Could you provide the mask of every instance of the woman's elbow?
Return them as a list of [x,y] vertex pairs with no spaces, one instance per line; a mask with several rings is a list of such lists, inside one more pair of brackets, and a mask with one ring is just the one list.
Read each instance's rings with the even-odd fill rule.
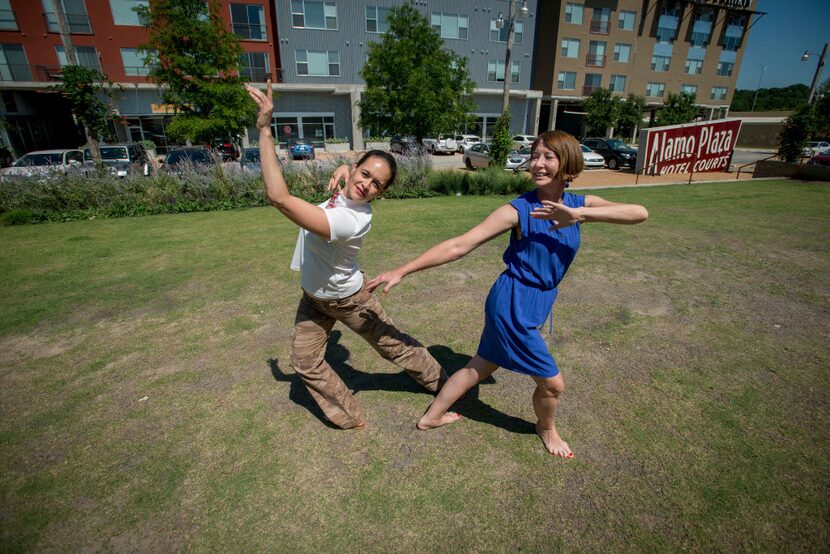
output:
[[640,223],[644,222],[648,219],[649,215],[648,211],[645,207],[641,206],[638,206],[638,211],[636,215],[637,215],[635,223]]

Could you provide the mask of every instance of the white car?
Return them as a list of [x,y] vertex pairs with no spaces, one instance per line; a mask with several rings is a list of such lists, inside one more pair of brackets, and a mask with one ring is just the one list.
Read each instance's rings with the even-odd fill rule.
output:
[[536,138],[535,136],[527,135],[516,135],[512,137],[513,143],[513,149],[520,150],[525,147],[532,145]]
[[56,175],[66,175],[71,168],[80,167],[83,162],[83,152],[78,149],[54,149],[29,152],[20,158],[10,167],[0,170],[0,175],[4,178],[13,178],[35,177],[44,178]]
[[457,146],[457,151],[462,154],[466,149],[475,144],[482,142],[481,137],[474,135],[469,135],[466,134],[462,135],[456,135],[455,139]]
[[803,150],[804,155],[811,157],[829,148],[830,148],[830,144],[826,141],[809,141]]
[[442,153],[454,154],[457,149],[457,144],[454,138],[448,135],[439,135],[437,139],[429,138],[423,138],[422,143],[431,154]]
[[585,145],[580,145],[582,149],[583,160],[585,168],[603,168],[605,165],[605,160],[603,156],[593,151],[592,149]]

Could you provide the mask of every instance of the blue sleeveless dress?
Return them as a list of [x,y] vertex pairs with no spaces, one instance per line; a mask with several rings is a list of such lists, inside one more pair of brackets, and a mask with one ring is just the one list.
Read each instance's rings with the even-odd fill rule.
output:
[[[507,268],[497,279],[490,291],[485,304],[485,323],[477,353],[486,360],[513,371],[538,377],[552,377],[558,375],[559,370],[538,329],[545,321],[557,296],[557,287],[575,256],[580,244],[580,223],[558,230],[551,230],[552,221],[532,218],[530,214],[534,207],[542,205],[535,190],[524,194],[510,203],[518,213],[519,227],[511,233],[510,242],[503,256]],[[566,192],[561,203],[574,208],[584,206],[584,196]]]

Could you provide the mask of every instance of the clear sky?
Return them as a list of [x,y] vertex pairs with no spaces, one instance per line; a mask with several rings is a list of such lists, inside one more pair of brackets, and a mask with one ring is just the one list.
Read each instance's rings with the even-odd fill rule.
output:
[[[759,0],[754,10],[767,13],[751,29],[737,81],[737,88],[753,90],[757,87],[762,70],[760,63],[766,66],[760,88],[783,87],[798,83],[810,85],[816,70],[819,56],[811,56],[804,63],[799,59],[805,50],[820,54],[825,43],[830,43],[830,0]],[[830,77],[830,51],[828,51],[819,84]]]

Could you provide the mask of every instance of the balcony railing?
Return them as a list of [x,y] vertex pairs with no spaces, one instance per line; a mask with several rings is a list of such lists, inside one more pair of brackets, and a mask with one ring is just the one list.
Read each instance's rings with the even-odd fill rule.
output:
[[232,25],[233,33],[245,40],[267,40],[267,33],[266,26],[259,24],[238,23],[234,22]]
[[585,84],[582,88],[582,92],[583,96],[589,96],[595,91],[601,88],[600,86],[586,85]]
[[586,58],[586,65],[593,67],[604,67],[606,60],[606,54],[588,54]]
[[606,20],[592,20],[590,23],[590,32],[598,34],[609,34],[610,30],[610,21]]

